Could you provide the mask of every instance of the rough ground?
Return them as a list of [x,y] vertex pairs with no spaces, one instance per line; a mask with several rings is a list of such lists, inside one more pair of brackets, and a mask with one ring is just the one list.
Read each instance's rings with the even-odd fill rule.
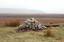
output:
[[0,42],[64,42],[64,27],[54,27],[56,28],[53,27],[52,29],[54,33],[55,37],[46,37],[43,35],[47,32],[44,32],[47,30],[45,30],[38,32],[33,31],[27,32],[21,32],[17,33],[16,34],[15,29],[18,29],[15,27],[0,27]]

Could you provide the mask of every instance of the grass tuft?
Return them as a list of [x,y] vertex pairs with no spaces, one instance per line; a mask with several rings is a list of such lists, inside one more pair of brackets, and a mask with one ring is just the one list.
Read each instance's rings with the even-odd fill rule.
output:
[[46,31],[44,36],[49,37],[54,37],[55,36],[54,31],[53,32],[51,28],[48,28]]

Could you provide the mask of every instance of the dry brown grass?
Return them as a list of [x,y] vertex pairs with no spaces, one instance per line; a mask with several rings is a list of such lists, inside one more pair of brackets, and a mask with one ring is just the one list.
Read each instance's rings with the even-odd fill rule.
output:
[[52,28],[48,28],[45,32],[44,36],[49,37],[54,37],[55,36],[54,32]]
[[10,20],[9,22],[7,21],[5,22],[5,26],[15,27],[20,25],[20,22],[17,20]]
[[[41,19],[36,19],[39,21],[44,24],[63,24],[64,22],[64,18],[39,18]],[[25,18],[0,18],[0,25],[5,25],[5,21],[10,22],[8,21],[19,20],[21,24],[22,23],[25,21]]]

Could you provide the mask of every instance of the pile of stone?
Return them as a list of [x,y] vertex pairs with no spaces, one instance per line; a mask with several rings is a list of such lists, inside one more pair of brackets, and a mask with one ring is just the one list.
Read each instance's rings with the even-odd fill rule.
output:
[[26,19],[28,20],[24,21],[24,24],[23,24],[18,27],[18,31],[22,31],[33,30],[38,31],[36,30],[41,30],[45,28],[47,28],[39,22],[34,18],[29,18],[31,19]]

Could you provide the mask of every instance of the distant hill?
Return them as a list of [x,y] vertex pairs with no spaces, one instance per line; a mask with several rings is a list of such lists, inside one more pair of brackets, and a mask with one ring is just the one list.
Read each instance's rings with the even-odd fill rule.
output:
[[41,13],[39,14],[43,13],[45,12],[43,12],[38,10],[34,10],[26,9],[20,9],[8,8],[0,8],[0,13],[3,14],[34,14]]
[[34,17],[47,18],[64,18],[64,14],[48,14],[44,12],[37,10],[24,9],[18,9],[6,8],[0,8],[0,18],[3,17],[3,18],[6,17]]
[[64,18],[64,14],[36,14],[38,15],[34,14],[29,14],[31,15],[23,14],[25,15],[19,14],[12,14],[14,15],[10,14],[0,14],[0,17],[4,17],[2,18],[7,17],[24,17],[22,18],[34,17],[45,18]]

